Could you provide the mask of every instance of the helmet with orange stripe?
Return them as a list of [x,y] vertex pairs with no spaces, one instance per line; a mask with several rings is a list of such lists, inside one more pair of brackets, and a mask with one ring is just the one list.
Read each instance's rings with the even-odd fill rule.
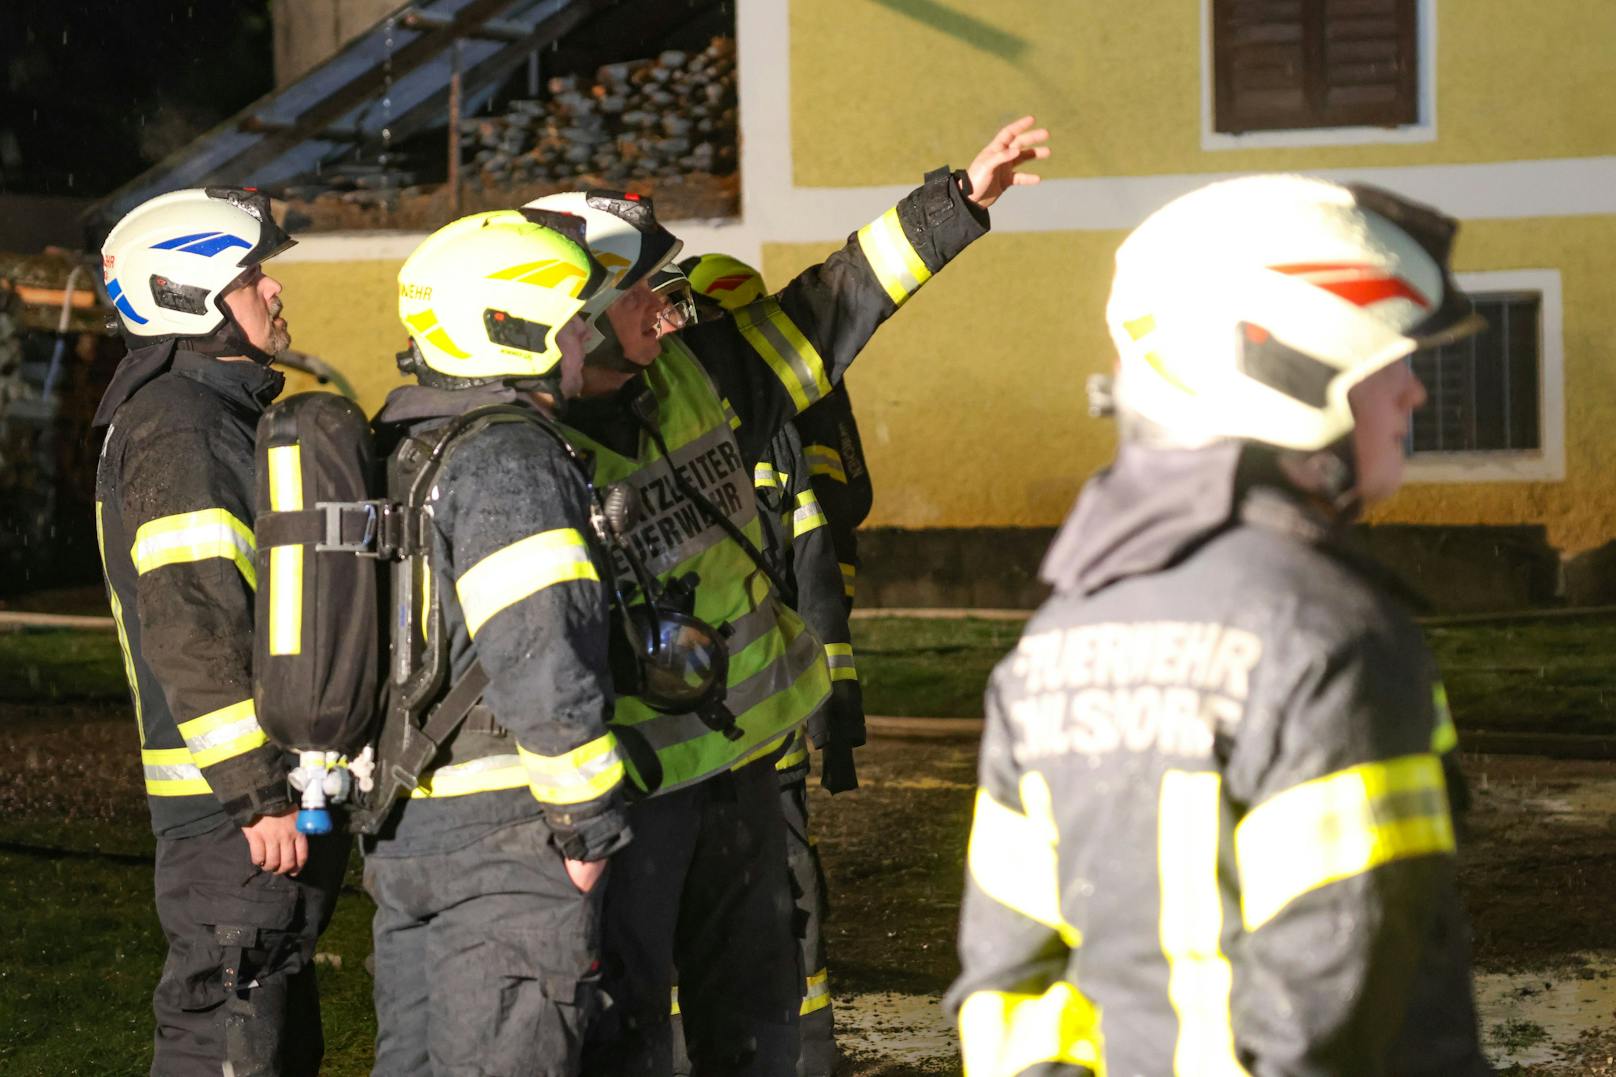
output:
[[1483,326],[1450,274],[1449,257],[1457,222],[1436,211],[1383,190],[1294,175],[1259,175],[1215,183],[1172,201],[1141,224],[1119,248],[1106,318],[1119,356],[1112,398],[1125,435],[1186,448],[1232,438],[1308,453],[1336,445],[1355,428],[1348,394],[1357,385],[1417,350],[1467,336]]

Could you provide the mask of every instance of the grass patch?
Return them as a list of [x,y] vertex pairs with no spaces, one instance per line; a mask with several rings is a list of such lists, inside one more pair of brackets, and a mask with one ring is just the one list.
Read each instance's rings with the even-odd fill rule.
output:
[[1610,659],[1616,651],[1616,622],[1584,618],[1430,628],[1426,632],[1447,686],[1456,723],[1461,730],[1529,731],[1574,734],[1616,734],[1616,666]]
[[994,664],[1014,647],[1022,629],[1022,622],[968,618],[962,620],[880,618],[855,620],[852,625],[855,654],[867,712],[875,715],[933,717],[981,717],[984,688]]
[[[1427,635],[1445,680],[1460,729],[1616,734],[1616,622],[1580,618],[1497,625],[1468,625],[1428,629]],[[1016,645],[1022,622],[979,619],[870,618],[852,622],[855,650],[868,713],[893,716],[980,717],[987,678],[994,664]],[[0,634],[0,701],[125,701],[127,697],[121,654],[114,633],[71,630],[32,630]]]
[[128,690],[119,643],[114,632],[63,629],[27,630],[0,633],[0,700],[37,702],[128,699]]
[[[8,929],[0,935],[0,1042],[0,1071],[17,1075],[145,1074],[150,1066],[152,1025],[150,996],[160,974],[166,948],[153,905],[150,862],[142,858],[0,852],[0,901],[7,910]],[[326,1054],[322,1074],[354,1077],[370,1073],[375,1027],[370,995],[371,981],[362,964],[370,951],[371,902],[364,893],[344,892],[318,950],[342,957],[342,968],[319,967]]]

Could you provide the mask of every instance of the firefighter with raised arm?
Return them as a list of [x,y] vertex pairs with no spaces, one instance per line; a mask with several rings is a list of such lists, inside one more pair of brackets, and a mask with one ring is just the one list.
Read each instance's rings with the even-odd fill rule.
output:
[[552,421],[580,381],[585,325],[578,316],[605,274],[565,222],[513,210],[464,217],[431,234],[407,259],[399,273],[399,313],[411,341],[399,364],[420,382],[392,392],[374,421],[396,477],[431,464],[423,606],[441,611],[424,619],[425,647],[447,645],[450,669],[439,694],[444,701],[480,679],[482,695],[375,838],[366,840],[366,885],[377,906],[374,928],[378,1075],[483,1073],[575,1075],[585,1025],[598,1006],[600,908],[605,862],[630,840],[617,740],[606,726],[613,700],[608,660],[608,586],[592,533],[590,480]]
[[592,458],[597,487],[630,489],[644,510],[626,537],[660,581],[687,587],[695,616],[727,633],[726,693],[700,711],[659,709],[632,693],[618,702],[613,725],[637,729],[656,753],[658,793],[630,808],[636,840],[616,862],[606,907],[609,990],[616,1003],[591,1073],[665,1075],[670,1068],[669,998],[676,971],[687,1046],[696,1074],[781,1074],[794,1070],[804,977],[791,927],[793,915],[774,761],[795,729],[819,707],[831,688],[821,645],[781,600],[765,569],[752,469],[783,421],[827,394],[878,326],[988,226],[987,208],[1012,185],[1036,182],[1017,167],[1049,152],[1029,116],[1003,129],[965,171],[942,170],[775,296],[722,319],[658,339],[664,306],[647,279],[676,255],[679,247],[643,199],[599,191],[549,196],[534,205],[584,216],[591,250],[618,275],[588,308],[596,332],[585,368],[585,398],[569,409],[564,423]]
[[1118,251],[1107,319],[1120,356],[1110,398],[1121,434],[1115,462],[1088,483],[1044,560],[1041,577],[1055,590],[991,677],[959,944],[962,972],[949,994],[969,1077],[1028,1074],[1485,1074],[1471,992],[1468,929],[1456,887],[1451,730],[1430,657],[1397,585],[1354,550],[1345,531],[1362,506],[1390,497],[1401,484],[1411,415],[1426,395],[1406,360],[1416,350],[1467,336],[1480,326],[1448,269],[1454,221],[1385,191],[1296,176],[1255,176],[1210,185],[1167,204],[1132,233]]
[[[850,611],[854,603],[859,562],[857,532],[873,507],[873,488],[851,397],[845,381],[837,381],[829,393],[798,414],[794,420],[809,465],[810,484],[825,513],[841,576],[845,603]],[[769,293],[757,269],[726,254],[708,254],[680,261],[694,291],[729,311],[766,297]]]
[[93,419],[106,430],[96,477],[97,530],[110,602],[130,684],[152,824],[157,838],[155,901],[169,951],[153,1000],[156,1022],[153,1075],[316,1074],[323,1050],[313,957],[316,940],[330,917],[349,848],[347,838],[308,838],[297,831],[286,758],[258,725],[253,694],[255,425],[284,380],[269,364],[290,342],[277,283],[262,267],[293,242],[271,218],[269,198],[249,189],[209,188],[171,192],[136,207],[110,233],[102,249],[105,285],[129,347]]
[[[811,766],[810,747],[821,751],[821,783],[833,794],[858,787],[852,751],[865,742],[864,715],[851,642],[848,605],[830,511],[818,499],[820,483],[836,481],[814,470],[799,432],[801,416],[782,425],[752,470],[764,539],[762,550],[786,603],[824,645],[832,684],[832,694],[794,734],[776,763],[794,898],[801,917],[801,956],[805,975],[800,1013],[801,1046],[796,1071],[799,1077],[829,1077],[835,1066],[834,1024],[824,934],[828,895],[823,869],[809,832],[807,780]],[[767,295],[757,271],[728,256],[711,255],[663,270],[652,285],[660,294],[677,293],[676,316],[664,320],[681,326],[720,316]],[[709,289],[697,300],[684,269],[705,267]],[[689,1074],[689,1060],[682,1057],[682,1036],[675,1035],[675,1073]],[[724,270],[722,277],[711,271],[716,263]]]

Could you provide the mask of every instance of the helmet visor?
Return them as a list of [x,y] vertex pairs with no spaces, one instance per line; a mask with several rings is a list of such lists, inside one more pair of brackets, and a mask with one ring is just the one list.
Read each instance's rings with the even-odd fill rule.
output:
[[1460,289],[1451,272],[1450,257],[1459,222],[1435,209],[1409,200],[1381,188],[1362,184],[1348,184],[1347,188],[1361,208],[1386,219],[1407,234],[1434,261],[1441,271],[1443,294],[1440,304],[1423,320],[1408,330],[1407,334],[1421,348],[1438,347],[1469,336],[1485,328],[1486,322],[1475,310],[1468,296]]

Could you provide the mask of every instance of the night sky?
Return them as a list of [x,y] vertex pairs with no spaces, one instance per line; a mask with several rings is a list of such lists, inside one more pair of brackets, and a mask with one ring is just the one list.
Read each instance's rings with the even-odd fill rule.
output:
[[0,69],[5,75],[5,92],[0,95],[0,192],[96,197],[107,193],[273,88],[273,53],[269,0],[5,0],[0,5]]

